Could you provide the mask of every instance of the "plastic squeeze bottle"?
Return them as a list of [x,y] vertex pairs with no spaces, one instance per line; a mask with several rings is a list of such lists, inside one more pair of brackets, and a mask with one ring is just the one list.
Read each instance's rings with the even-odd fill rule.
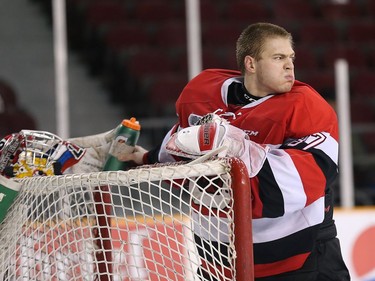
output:
[[104,166],[103,170],[106,171],[127,170],[131,165],[131,163],[118,160],[118,156],[125,154],[132,153],[139,138],[141,126],[140,125],[136,118],[133,117],[129,120],[125,118],[116,130],[116,134],[109,151],[109,155]]

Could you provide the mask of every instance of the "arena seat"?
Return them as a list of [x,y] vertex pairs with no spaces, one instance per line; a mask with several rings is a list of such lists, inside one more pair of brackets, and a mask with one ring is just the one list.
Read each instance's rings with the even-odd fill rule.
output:
[[363,133],[362,138],[364,144],[367,151],[367,153],[371,154],[375,154],[375,132],[365,132],[367,133]]
[[346,31],[345,38],[348,42],[356,43],[357,45],[360,44],[367,44],[367,45],[372,42],[373,44],[375,41],[375,22],[371,19],[367,20],[366,18],[365,20],[353,21],[349,24]]
[[335,91],[335,87],[334,74],[332,71],[324,70],[311,70],[309,71],[305,71],[303,74],[302,78],[297,77],[297,79],[301,79],[301,80],[311,85],[315,89],[324,97],[330,97],[330,99]]
[[375,99],[375,75],[374,71],[370,70],[363,70],[356,73],[352,77],[350,83],[351,88],[351,92],[354,97],[374,97]]
[[216,48],[220,47],[221,48],[227,46],[232,46],[233,50],[235,47],[235,43],[242,30],[246,25],[239,23],[235,21],[227,22],[221,21],[219,22],[211,22],[203,23],[202,30],[202,42],[204,47],[211,46],[212,48]]
[[323,49],[322,55],[323,67],[333,69],[334,64],[336,60],[341,58],[347,60],[350,66],[351,70],[356,69],[365,68],[369,64],[367,61],[366,55],[364,50],[354,45],[346,44],[333,44],[335,45],[330,45]]
[[161,115],[169,115],[174,114],[175,109],[174,105],[179,95],[183,89],[187,82],[187,76],[176,73],[171,73],[167,74],[162,74],[153,76],[153,81],[150,85],[149,92],[150,101],[153,105],[155,114],[160,116]]
[[168,50],[164,50],[156,48],[144,48],[138,50],[133,54],[129,56],[127,60],[125,60],[125,67],[127,67],[129,73],[134,76],[140,78],[147,75],[157,75],[161,73],[168,73],[174,71],[174,64],[169,55]]
[[124,4],[120,2],[112,0],[96,0],[89,3],[86,9],[85,16],[85,20],[87,25],[93,28],[99,28],[104,25],[111,24],[115,24],[116,22],[120,22],[128,18]]
[[314,44],[314,47],[324,46],[324,44],[333,44],[337,43],[340,39],[340,33],[338,28],[332,22],[328,21],[316,20],[306,21],[305,23],[301,23],[300,27],[298,29],[298,36],[300,43],[309,44]]
[[361,123],[371,123],[375,121],[375,107],[371,105],[368,101],[360,98],[353,98],[350,100],[350,104],[351,118],[352,123],[360,124]]
[[338,20],[342,20],[346,21],[352,19],[360,18],[363,14],[362,10],[362,6],[360,5],[359,1],[349,1],[346,3],[336,3],[332,1],[323,1],[318,5],[319,9],[318,13],[323,19],[333,21]]
[[200,8],[201,20],[204,22],[209,21],[207,22],[214,21],[219,21],[223,19],[222,5],[217,1],[215,0],[200,0]]
[[173,20],[167,21],[159,24],[155,29],[155,44],[164,48],[171,48],[169,49],[178,48],[176,49],[186,48],[187,40],[187,36],[186,25],[184,20]]
[[113,26],[108,30],[104,36],[105,44],[111,51],[120,52],[125,48],[129,49],[130,48],[139,48],[143,46],[147,46],[151,44],[152,38],[150,33],[147,27],[143,27],[133,23],[134,24],[124,21]]
[[375,0],[363,0],[364,12],[366,16],[372,18],[375,13]]
[[251,22],[264,21],[269,21],[271,17],[271,13],[267,6],[261,1],[258,2],[254,1],[248,1],[243,0],[239,1],[230,1],[224,10],[224,16],[225,20],[230,21],[243,22],[250,25],[249,19]]
[[167,1],[163,0],[144,0],[142,1],[133,1],[133,16],[136,21],[141,24],[157,24],[164,21],[181,18],[185,14],[182,14],[184,11],[178,3],[171,3]]
[[315,52],[314,48],[311,48],[311,46],[303,45],[305,44],[301,44],[295,47],[296,58],[295,63],[295,67],[302,70],[307,69],[314,69],[318,67],[319,63],[318,57],[316,53]]
[[315,18],[316,14],[315,6],[312,3],[312,1],[288,0],[279,1],[277,0],[273,0],[271,6],[273,12],[273,16],[277,22],[300,22],[300,20],[305,20],[303,21],[309,20]]

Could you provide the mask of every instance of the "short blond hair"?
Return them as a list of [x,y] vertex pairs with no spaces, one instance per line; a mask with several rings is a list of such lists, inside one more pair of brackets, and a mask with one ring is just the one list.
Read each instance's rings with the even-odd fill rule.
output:
[[238,67],[240,71],[244,74],[245,70],[244,61],[245,57],[249,55],[257,60],[259,60],[264,47],[265,40],[270,38],[279,37],[286,38],[290,40],[292,47],[293,45],[293,39],[291,34],[282,27],[274,24],[261,22],[250,25],[243,30],[238,39],[236,45],[236,58]]

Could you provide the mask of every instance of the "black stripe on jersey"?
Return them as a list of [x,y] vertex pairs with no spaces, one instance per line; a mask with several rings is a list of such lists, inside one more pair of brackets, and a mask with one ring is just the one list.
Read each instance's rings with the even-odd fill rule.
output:
[[336,164],[332,160],[325,152],[319,149],[313,148],[313,147],[305,150],[304,148],[307,144],[305,142],[301,142],[301,143],[292,147],[288,146],[288,144],[280,146],[281,149],[298,149],[312,154],[315,160],[315,161],[322,171],[325,176],[327,182],[326,186],[330,186],[336,179],[338,174],[338,168]]
[[306,151],[311,152],[317,164],[320,168],[324,174],[327,182],[326,186],[330,186],[336,179],[338,174],[338,169],[337,165],[333,162],[331,158],[326,155],[322,150],[316,149],[309,149]]
[[285,149],[297,149],[305,151],[312,154],[316,163],[320,168],[324,175],[326,179],[326,187],[329,187],[336,179],[338,175],[338,168],[335,162],[323,151],[319,149],[314,148],[310,148],[306,150],[303,150],[304,144],[301,145],[298,145],[294,147],[283,146],[280,148]]
[[291,257],[297,255],[305,253],[311,252],[314,246],[314,242],[317,236],[317,232],[320,226],[321,225],[317,225],[307,228],[283,238],[274,241],[262,243],[254,243],[254,264],[264,264],[271,263],[283,260]]
[[261,200],[263,204],[262,217],[266,217],[271,218],[279,217],[283,215],[285,211],[284,208],[284,200],[280,189],[276,181],[271,168],[269,164],[268,160],[266,160],[262,168],[258,174],[257,177],[259,181],[259,195]]
[[229,243],[210,241],[201,238],[195,234],[194,233],[194,237],[195,245],[196,245],[199,256],[210,263],[215,264],[220,263],[220,266],[224,266],[229,267],[230,265],[229,260],[232,255],[232,251],[231,253],[229,246]]

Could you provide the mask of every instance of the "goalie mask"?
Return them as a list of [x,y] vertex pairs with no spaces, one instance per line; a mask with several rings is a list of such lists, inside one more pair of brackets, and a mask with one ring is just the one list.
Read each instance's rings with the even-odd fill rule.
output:
[[78,162],[84,154],[85,150],[77,146],[63,140],[57,136],[49,132],[28,130],[23,130],[18,133],[14,133],[3,138],[0,142],[0,174],[9,177],[14,177],[21,178],[26,177],[60,175],[64,170]]

